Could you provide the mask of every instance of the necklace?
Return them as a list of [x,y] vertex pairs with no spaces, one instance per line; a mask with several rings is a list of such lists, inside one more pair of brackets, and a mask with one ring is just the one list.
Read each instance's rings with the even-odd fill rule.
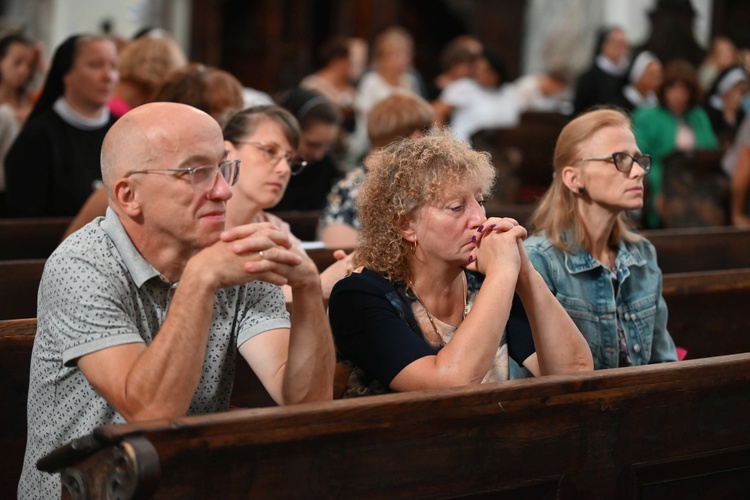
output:
[[[442,337],[439,333],[436,327],[433,316],[427,308],[423,301],[421,299],[411,280],[409,282],[409,286],[418,302],[422,305],[434,332],[436,337],[440,342],[441,347],[445,345],[445,343]],[[462,321],[468,313],[468,285],[465,273],[461,272],[464,290],[463,297],[464,306],[462,313]]]

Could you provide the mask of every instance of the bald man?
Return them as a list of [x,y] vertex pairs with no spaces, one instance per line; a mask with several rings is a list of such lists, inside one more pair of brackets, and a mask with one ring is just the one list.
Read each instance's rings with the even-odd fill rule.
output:
[[[214,118],[194,108],[176,103],[150,103],[134,109],[116,121],[102,144],[102,177],[108,190],[109,206],[105,217],[99,217],[65,240],[47,261],[40,288],[37,332],[32,356],[28,408],[28,441],[19,491],[19,498],[53,498],[61,496],[59,476],[37,471],[36,461],[52,450],[103,425],[223,411],[228,408],[237,351],[247,361],[276,402],[284,404],[331,399],[334,364],[333,344],[323,304],[319,275],[311,259],[292,250],[287,237],[269,224],[251,224],[224,231],[225,208],[238,174],[238,162],[227,162],[222,133]],[[288,284],[293,291],[294,314],[290,322],[280,285]]]

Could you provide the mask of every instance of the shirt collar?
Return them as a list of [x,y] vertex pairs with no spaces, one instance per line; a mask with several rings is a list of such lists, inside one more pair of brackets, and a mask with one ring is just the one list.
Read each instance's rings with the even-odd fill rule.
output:
[[139,288],[147,281],[155,277],[161,277],[161,275],[137,250],[123,226],[117,214],[109,206],[106,211],[106,215],[101,225],[102,228],[110,238],[121,257],[135,284]]
[[598,55],[596,59],[596,65],[602,70],[606,73],[613,76],[620,77],[624,75],[627,69],[627,67],[623,64],[617,64],[608,58],[602,55]]
[[54,111],[66,122],[70,125],[79,129],[86,130],[94,130],[104,127],[108,122],[110,118],[109,109],[105,106],[102,110],[101,115],[97,118],[88,118],[76,112],[68,103],[64,97],[59,97],[53,105]]
[[641,94],[634,86],[630,85],[623,88],[623,93],[630,102],[636,106],[654,106],[658,105],[658,97],[654,93],[650,91],[645,95]]
[[[565,252],[565,265],[568,272],[572,274],[576,274],[592,270],[603,265],[586,250],[581,248],[581,250],[570,252]],[[637,246],[628,244],[623,240],[618,243],[617,254],[617,263],[621,266],[627,267],[632,266],[645,266],[648,261]]]

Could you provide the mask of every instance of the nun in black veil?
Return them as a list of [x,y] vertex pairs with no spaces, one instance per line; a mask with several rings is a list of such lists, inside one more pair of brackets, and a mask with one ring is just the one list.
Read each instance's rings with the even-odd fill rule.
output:
[[325,97],[314,91],[298,88],[282,97],[279,104],[293,114],[299,123],[301,135],[297,153],[309,163],[300,174],[292,176],[283,198],[271,211],[305,210],[321,210],[325,207],[327,196],[332,186],[343,175],[331,150],[338,139],[341,120],[340,112]]
[[116,45],[108,37],[98,35],[79,34],[68,37],[56,50],[41,94],[27,121],[6,157],[7,190],[10,216],[27,217],[74,216],[91,193],[101,182],[100,151],[103,138],[115,120],[109,113],[108,104],[118,80]]

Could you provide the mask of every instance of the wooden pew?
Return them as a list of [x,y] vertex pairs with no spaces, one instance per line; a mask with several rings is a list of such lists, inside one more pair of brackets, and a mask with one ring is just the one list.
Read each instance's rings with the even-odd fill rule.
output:
[[668,229],[643,231],[643,235],[656,246],[658,263],[664,273],[718,270],[750,267],[750,230],[726,226]]
[[[746,352],[750,352],[750,335],[746,335],[746,325],[750,324],[750,309],[746,306],[750,301],[750,269],[665,275],[664,280],[664,296],[669,309],[668,327],[677,345],[686,349],[688,359]],[[21,464],[26,427],[25,414],[26,396],[28,389],[28,362],[33,344],[33,337],[36,327],[36,319],[0,322],[0,353],[8,355],[0,358],[0,367],[6,370],[0,400],[5,402],[7,408],[13,408],[16,412],[3,414],[5,419],[16,419],[12,426],[5,420],[2,428],[8,430],[4,438],[11,441],[4,449],[13,450],[6,455],[6,459]],[[271,406],[275,404],[246,363],[239,359],[231,403],[234,408],[250,408]],[[338,366],[334,390],[336,398],[342,396],[348,375],[343,366]],[[0,487],[0,498],[5,498],[4,492],[15,488],[17,477],[12,477],[8,483],[5,477]],[[16,334],[22,324],[24,335]],[[9,330],[10,336],[3,335],[3,330]],[[12,363],[26,363],[18,368]]]
[[[3,456],[0,460],[0,498],[14,498],[23,460],[27,433],[26,407],[29,383],[30,363],[37,323],[35,318],[0,321],[0,394],[3,410],[0,414],[0,447],[3,451]],[[276,405],[252,370],[242,358],[238,357],[235,379],[231,401],[232,408],[244,408],[274,406]],[[334,397],[338,399],[343,395],[349,375],[349,369],[342,364],[337,364],[334,382]]]
[[21,472],[26,442],[26,403],[28,394],[30,361],[36,327],[36,319],[22,319],[20,320],[0,321],[0,380],[0,400],[3,406],[0,416],[0,447],[2,454],[0,461],[0,498],[16,498],[16,489]]
[[32,218],[0,219],[0,256],[0,260],[47,258],[58,245],[62,236],[73,218],[67,217],[59,218]]
[[321,213],[319,210],[301,211],[297,210],[283,211],[276,211],[270,210],[273,214],[279,217],[290,225],[290,229],[293,234],[302,241],[318,241],[317,233],[318,224]]
[[27,260],[14,260],[0,261],[0,320],[8,319],[37,317],[37,293],[46,259],[29,259]]
[[747,329],[750,324],[750,268],[719,271],[668,274],[663,277],[663,293],[668,309],[668,329],[677,346],[687,349],[687,358],[691,359],[746,352],[750,352],[750,336]]
[[[323,248],[312,248],[305,251],[313,261],[320,273],[336,261],[335,257],[332,255],[335,249]],[[348,248],[344,250],[348,253],[354,249]]]
[[37,463],[43,471],[60,472],[70,491],[87,491],[92,499],[104,498],[107,490],[116,498],[454,498],[748,498],[750,490],[750,353],[716,358],[440,390],[398,394],[280,408],[269,408],[97,428],[92,434],[56,450]]
[[680,152],[674,153],[663,159],[663,179],[662,183],[663,201],[661,218],[663,226],[667,228],[710,226],[729,224],[730,219],[729,209],[730,197],[730,179],[722,169],[721,162],[723,153],[720,149],[709,151],[698,151],[688,154]]

